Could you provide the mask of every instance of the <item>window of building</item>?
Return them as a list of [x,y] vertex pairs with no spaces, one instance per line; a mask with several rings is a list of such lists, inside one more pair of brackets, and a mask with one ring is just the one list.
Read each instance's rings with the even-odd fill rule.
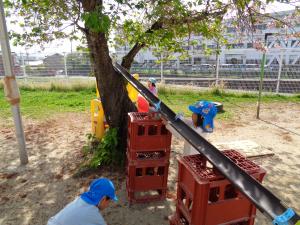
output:
[[255,29],[259,30],[263,30],[267,29],[267,24],[257,24],[259,25],[255,25]]
[[190,59],[186,59],[180,60],[180,63],[181,65],[186,64],[190,64],[191,63],[191,59],[189,58]]
[[253,43],[247,43],[247,48],[253,48]]
[[260,59],[246,59],[246,64],[260,64]]
[[193,47],[195,51],[196,50],[201,50],[202,49],[202,45],[197,45]]
[[200,57],[194,57],[194,64],[199,65],[201,64],[202,60]]
[[216,45],[212,45],[214,44],[210,45],[207,45],[207,47],[212,49],[216,48]]
[[244,46],[244,44],[242,43],[236,43],[238,44],[233,44],[233,48],[243,48]]
[[226,59],[226,64],[243,64],[243,60],[241,59],[233,58],[229,58],[231,59]]
[[228,27],[227,30],[228,33],[232,33],[236,32],[236,28],[232,27]]

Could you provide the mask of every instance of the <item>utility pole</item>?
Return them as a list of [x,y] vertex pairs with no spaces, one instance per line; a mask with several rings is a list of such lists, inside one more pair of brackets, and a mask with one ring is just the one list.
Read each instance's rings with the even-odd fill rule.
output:
[[13,69],[13,65],[7,30],[4,11],[3,2],[4,1],[0,0],[0,39],[1,43],[2,55],[3,62],[5,74],[4,82],[5,94],[6,98],[11,105],[11,108],[15,125],[16,135],[19,147],[19,155],[22,166],[28,163],[28,155],[27,155],[25,139],[19,105],[20,101],[20,95],[15,76]]

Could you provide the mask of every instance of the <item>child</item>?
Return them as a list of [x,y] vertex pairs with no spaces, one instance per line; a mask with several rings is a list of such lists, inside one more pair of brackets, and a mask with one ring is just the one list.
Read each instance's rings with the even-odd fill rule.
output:
[[[199,101],[194,104],[189,106],[189,110],[192,111],[192,119],[186,119],[182,117],[181,120],[183,120],[188,126],[192,128],[202,137],[206,139],[209,133],[213,132],[213,120],[217,113],[217,109],[215,105],[213,103],[205,101]],[[184,144],[183,155],[188,155],[197,154],[199,153],[195,148],[190,145],[188,141],[184,140]],[[181,135],[168,123],[166,123],[166,126],[169,131],[175,136],[182,139]]]
[[202,128],[204,132],[213,132],[214,125],[213,124],[213,120],[217,113],[217,109],[215,105],[211,102],[205,101],[199,101],[194,104],[189,106],[189,110],[193,112],[192,116],[192,120],[195,127],[200,127]]
[[[137,103],[138,112],[154,112],[155,110],[155,108],[140,94],[138,94]],[[149,78],[147,82],[148,90],[157,97],[157,89],[155,83],[156,83],[156,79],[154,78]]]
[[138,94],[137,103],[138,112],[149,112],[149,102],[140,94]]
[[157,97],[158,96],[157,89],[155,83],[156,83],[156,79],[154,78],[149,78],[147,82],[148,89],[150,90],[152,94],[153,94]]
[[74,224],[79,225],[106,225],[106,223],[101,215],[101,211],[108,207],[110,200],[116,201],[118,200],[115,194],[115,189],[113,183],[109,179],[103,178],[95,179],[91,184],[88,191],[83,193],[54,216],[49,219],[47,225],[70,225]]

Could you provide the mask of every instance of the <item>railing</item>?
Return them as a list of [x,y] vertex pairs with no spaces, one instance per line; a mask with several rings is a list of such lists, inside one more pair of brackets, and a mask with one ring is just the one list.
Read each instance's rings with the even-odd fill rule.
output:
[[[259,83],[260,69],[259,65],[251,64],[246,65],[230,64],[221,64],[217,65],[211,64],[177,64],[173,61],[161,65],[153,62],[149,63],[133,63],[130,73],[139,73],[142,79],[149,77],[155,77],[159,80],[162,79],[167,83],[183,85],[193,85],[201,87],[209,87],[216,84],[220,85],[226,89],[246,90],[257,91]],[[46,57],[41,57],[35,54],[13,54],[14,71],[17,76],[21,78],[43,79],[47,77],[57,78],[74,77],[90,77],[94,76],[89,54],[80,52],[66,54],[60,53],[53,54]],[[300,64],[293,65],[266,65],[263,91],[267,92],[282,93],[300,93]],[[0,55],[0,77],[4,75],[2,60]]]

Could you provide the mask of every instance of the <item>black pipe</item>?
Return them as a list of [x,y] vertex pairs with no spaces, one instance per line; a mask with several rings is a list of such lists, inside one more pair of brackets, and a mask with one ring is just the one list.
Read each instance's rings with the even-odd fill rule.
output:
[[[118,64],[115,64],[115,68],[131,85],[151,103],[155,105],[159,104],[160,108],[159,110],[163,117],[167,119],[172,127],[200,153],[204,155],[227,179],[255,204],[256,207],[265,215],[269,217],[273,220],[279,215],[282,215],[287,209],[277,197],[256,180],[240,168],[224,155],[214,146],[187,125],[181,120],[176,118],[176,114],[166,105],[155,96],[143,85],[139,81],[132,77],[128,71]],[[296,213],[289,221],[289,224],[293,225],[300,221],[300,216]]]

